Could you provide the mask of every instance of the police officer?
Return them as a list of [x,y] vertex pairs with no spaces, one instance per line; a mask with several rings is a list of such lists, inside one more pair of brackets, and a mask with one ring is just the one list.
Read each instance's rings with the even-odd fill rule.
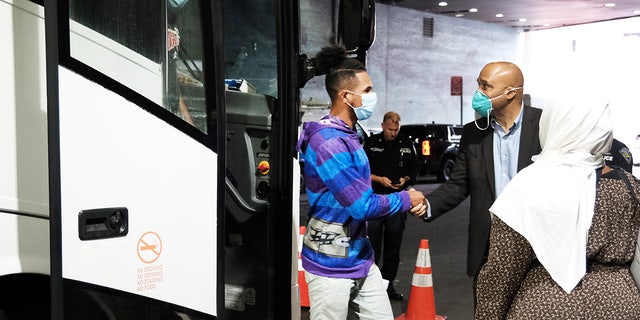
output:
[[[416,176],[420,168],[413,143],[405,136],[399,134],[400,122],[400,117],[398,113],[391,111],[385,114],[381,124],[382,132],[367,138],[363,146],[370,162],[372,185],[374,192],[380,194],[387,194],[396,192],[414,184]],[[374,250],[376,264],[381,267],[381,273],[383,278],[389,281],[387,292],[390,299],[398,301],[403,300],[403,295],[395,290],[393,284],[398,268],[401,242],[407,214],[404,212],[390,217],[368,221],[368,234]]]
[[604,154],[605,163],[609,166],[615,166],[620,167],[630,173],[634,173],[632,171],[634,162],[633,157],[628,147],[623,143],[617,139],[613,139],[612,144],[610,151]]

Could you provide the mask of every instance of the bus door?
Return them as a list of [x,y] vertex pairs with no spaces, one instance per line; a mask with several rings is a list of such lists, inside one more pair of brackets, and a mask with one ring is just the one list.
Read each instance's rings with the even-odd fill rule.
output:
[[297,122],[297,106],[298,90],[293,78],[298,49],[297,1],[283,0],[234,0],[223,1],[225,69],[227,131],[226,155],[225,276],[225,308],[221,313],[223,319],[294,319],[292,313],[299,309],[293,271],[292,262],[297,260],[297,253],[292,236],[294,207],[292,196],[294,188],[293,171]]
[[219,248],[222,244],[218,218],[224,204],[224,155],[218,151],[224,149],[224,110],[224,89],[217,49],[212,43],[217,36],[212,25],[221,21],[215,16],[220,10],[209,1],[185,0],[152,1],[148,0],[71,0],[67,1],[46,1],[50,158],[52,269],[52,319],[212,319],[218,317],[221,298]]
[[[299,174],[295,147],[298,132],[300,99],[299,90],[314,74],[312,61],[300,53],[300,14],[299,1],[283,0],[223,0],[224,24],[224,72],[226,91],[227,140],[225,239],[225,308],[221,313],[223,319],[295,319],[300,313],[297,281],[299,204]],[[366,51],[373,41],[373,0],[342,0],[339,7],[340,24],[338,30],[340,39],[355,56],[364,61]],[[331,30],[334,18],[330,16],[320,22],[310,19],[303,22],[314,21],[314,28]],[[321,49],[313,48],[313,54]]]

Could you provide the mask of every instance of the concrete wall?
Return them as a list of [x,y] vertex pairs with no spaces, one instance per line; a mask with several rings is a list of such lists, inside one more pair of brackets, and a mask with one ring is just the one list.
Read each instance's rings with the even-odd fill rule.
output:
[[640,17],[582,25],[525,33],[522,42],[525,46],[521,50],[523,71],[527,77],[526,85],[532,94],[534,104],[544,108],[545,101],[557,95],[585,95],[590,101],[607,101],[611,109],[614,125],[614,136],[629,146],[637,146],[633,158],[640,158],[640,141],[635,141],[640,132],[640,103],[637,97],[637,89],[640,82],[640,23]]
[[[487,62],[500,60],[513,61],[517,58],[519,32],[510,28],[484,23],[448,17],[376,3],[376,41],[368,52],[367,67],[378,95],[378,106],[371,119],[363,122],[364,127],[378,128],[383,114],[387,111],[393,110],[401,113],[403,124],[432,122],[441,123],[461,123],[461,96],[451,96],[451,76],[463,77],[462,115],[464,124],[475,117],[470,105],[471,98],[477,86],[476,79],[480,70]],[[329,43],[332,36],[331,29],[313,27],[323,25],[322,20],[331,19],[331,0],[309,0],[302,3],[302,52],[312,57],[320,47]],[[329,101],[324,86],[324,77],[317,77],[308,82],[302,92],[302,101],[311,100]],[[433,18],[433,38],[423,36],[423,21],[424,17]]]

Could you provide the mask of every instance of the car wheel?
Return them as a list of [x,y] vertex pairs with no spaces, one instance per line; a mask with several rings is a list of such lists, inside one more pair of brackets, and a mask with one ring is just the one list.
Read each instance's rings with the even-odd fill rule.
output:
[[448,181],[450,178],[450,174],[452,170],[455,163],[452,159],[444,159],[442,164],[441,169],[438,175],[438,180],[443,181]]

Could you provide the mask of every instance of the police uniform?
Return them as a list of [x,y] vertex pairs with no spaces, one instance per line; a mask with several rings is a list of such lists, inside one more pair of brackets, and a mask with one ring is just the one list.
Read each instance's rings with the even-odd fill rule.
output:
[[604,155],[605,162],[609,166],[615,166],[620,167],[627,171],[627,172],[632,173],[633,165],[633,159],[632,155],[627,146],[623,143],[616,139],[613,138],[611,150]]
[[[407,181],[404,188],[414,184],[420,167],[413,144],[408,137],[400,134],[392,141],[386,141],[382,132],[371,136],[365,141],[364,148],[369,159],[371,174],[388,178],[394,183],[398,183],[403,176]],[[368,221],[368,235],[374,249],[375,259],[377,266],[382,262],[381,268],[382,277],[390,282],[388,292],[390,299],[401,300],[403,295],[396,293],[392,285],[398,269],[400,249],[407,212],[402,212],[390,217]],[[376,182],[371,182],[374,192],[380,194],[386,194],[397,192],[397,189],[387,188]]]

